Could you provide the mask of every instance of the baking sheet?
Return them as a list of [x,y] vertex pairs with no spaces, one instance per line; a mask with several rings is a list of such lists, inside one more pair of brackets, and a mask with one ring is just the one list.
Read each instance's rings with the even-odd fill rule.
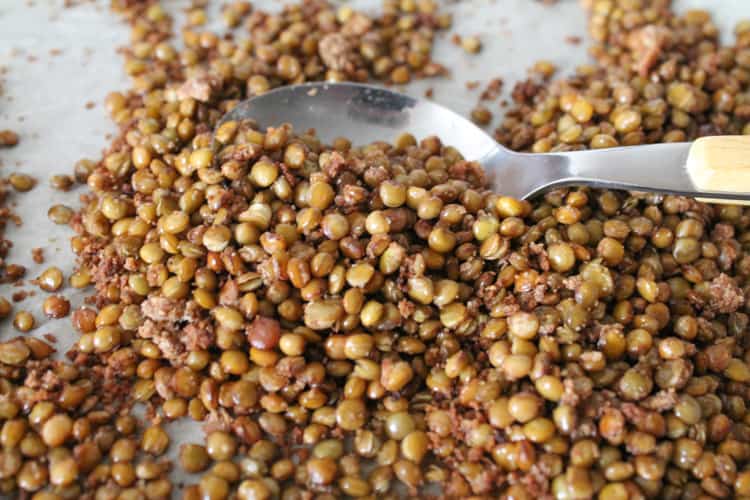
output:
[[[12,196],[14,206],[24,221],[20,227],[9,226],[6,236],[15,244],[6,261],[27,266],[26,280],[34,278],[50,264],[60,267],[67,278],[73,270],[74,256],[69,247],[70,229],[51,223],[46,216],[49,206],[58,202],[77,207],[82,186],[66,194],[49,188],[49,176],[58,173],[72,173],[74,162],[83,157],[97,158],[108,143],[107,136],[116,130],[104,111],[103,100],[108,91],[130,87],[122,68],[122,59],[114,50],[129,41],[129,28],[108,10],[109,0],[86,2],[71,8],[63,8],[63,0],[0,0],[0,129],[11,128],[21,135],[21,143],[15,148],[0,150],[0,176],[20,171],[36,177],[39,184],[29,193]],[[454,28],[438,37],[433,58],[451,68],[451,77],[418,81],[402,89],[419,98],[431,87],[436,101],[466,115],[476,103],[481,89],[467,91],[466,82],[501,77],[506,83],[504,91],[508,94],[514,81],[524,78],[528,67],[538,59],[551,60],[565,72],[586,61],[585,17],[576,0],[562,0],[552,7],[533,0],[464,0],[444,3],[444,8],[454,14]],[[708,8],[727,40],[731,40],[734,23],[750,16],[750,3],[746,0],[676,0],[677,9]],[[14,310],[31,310],[38,324],[32,335],[51,333],[58,338],[57,348],[63,353],[77,338],[68,318],[50,321],[41,314],[41,304],[47,294],[37,289],[37,294],[16,305]],[[188,418],[168,426],[174,439],[168,453],[174,458],[181,442],[202,442],[202,433]],[[450,42],[450,34],[479,35],[484,47],[478,55],[468,55]],[[166,9],[177,15],[177,29],[181,25],[182,11],[189,1],[164,0]],[[380,0],[359,0],[347,4],[373,12],[380,6]],[[5,340],[18,334],[7,319],[0,322],[0,339]],[[71,299],[73,308],[81,304],[85,294],[66,287],[62,292]],[[279,10],[281,3],[274,0],[255,0],[256,9]],[[45,264],[37,265],[31,259],[31,248],[44,247]],[[10,298],[13,292],[35,288],[0,285],[0,295]],[[577,46],[564,42],[569,35],[583,36],[584,42]],[[496,117],[491,128],[498,123],[500,110],[495,100],[490,106]],[[217,15],[213,15],[208,27],[220,27]],[[216,13],[220,2],[216,2],[210,12]],[[174,476],[181,482],[185,476]]]

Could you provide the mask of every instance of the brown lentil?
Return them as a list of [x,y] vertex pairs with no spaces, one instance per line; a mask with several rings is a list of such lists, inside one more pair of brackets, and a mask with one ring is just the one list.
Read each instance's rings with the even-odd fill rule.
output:
[[43,271],[37,279],[37,282],[40,288],[45,291],[52,292],[59,290],[63,283],[63,279],[64,279],[62,271],[56,266],[52,266]]
[[50,207],[48,211],[48,217],[53,223],[63,225],[69,223],[72,218],[74,214],[73,209],[65,205],[57,204]]
[[15,314],[13,321],[13,325],[18,331],[23,332],[27,332],[34,328],[35,324],[35,320],[33,315],[27,311],[20,311]]
[[50,185],[53,189],[63,191],[67,191],[71,189],[75,181],[73,177],[69,175],[65,174],[55,174],[50,177]]
[[[112,6],[130,19],[133,44],[125,63],[134,90],[107,96],[106,108],[123,128],[118,148],[98,161],[77,164],[75,176],[92,190],[79,215],[70,218],[79,265],[74,286],[95,285],[94,309],[76,310],[72,321],[81,335],[68,363],[49,360],[52,348],[27,336],[0,343],[3,393],[14,396],[0,403],[2,487],[16,496],[28,496],[50,484],[101,498],[162,498],[171,495],[166,463],[144,456],[165,454],[171,441],[159,421],[190,415],[209,429],[205,445],[185,445],[179,462],[187,471],[206,472],[196,485],[183,488],[184,498],[274,498],[423,495],[425,483],[436,482],[446,497],[689,498],[749,495],[746,390],[750,379],[747,348],[747,215],[742,207],[719,208],[684,198],[572,189],[553,191],[530,203],[486,191],[481,170],[438,139],[402,135],[392,144],[355,145],[339,139],[329,148],[309,133],[297,134],[287,126],[260,130],[242,122],[222,125],[212,150],[209,131],[236,100],[287,83],[309,80],[363,80],[371,75],[398,83],[440,71],[428,58],[435,30],[450,23],[430,1],[387,2],[381,18],[312,0],[271,15],[234,1],[222,13],[228,25],[244,23],[252,38],[229,39],[204,30],[205,10],[191,6],[179,51],[169,42],[170,18],[158,3],[114,1]],[[590,1],[593,31],[603,47],[593,55],[620,70],[581,69],[577,84],[514,94],[525,106],[504,141],[517,149],[553,150],[687,139],[712,131],[739,133],[748,29],[739,29],[737,51],[721,52],[708,17],[695,10],[677,19],[661,3]],[[679,33],[649,79],[631,72],[639,41],[664,27]],[[142,434],[122,406],[128,395],[149,405],[155,420]],[[543,61],[533,71],[546,82],[555,66]]]
[[16,173],[12,173],[8,178],[10,185],[17,191],[22,192],[26,192],[31,190],[34,186],[36,182],[33,177],[26,174]]
[[51,318],[61,318],[67,316],[70,310],[70,302],[62,296],[54,295],[46,298],[43,304],[43,310],[45,315]]
[[[517,84],[513,92],[513,105],[495,134],[499,141],[513,149],[540,152],[592,149],[660,142],[689,141],[706,134],[742,134],[746,132],[747,119],[742,95],[747,85],[745,73],[747,35],[739,35],[734,46],[721,45],[718,32],[708,11],[693,10],[680,14],[672,10],[669,2],[646,0],[635,3],[613,3],[608,0],[589,0],[583,3],[589,15],[589,30],[593,43],[589,50],[597,62],[580,66],[572,77],[551,82],[553,68]],[[697,53],[696,58],[675,58],[674,53]],[[711,57],[722,63],[711,68],[703,63]]]

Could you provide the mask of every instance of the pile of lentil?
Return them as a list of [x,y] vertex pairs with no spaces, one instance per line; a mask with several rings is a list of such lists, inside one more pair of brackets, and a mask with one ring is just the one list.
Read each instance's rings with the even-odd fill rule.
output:
[[556,68],[547,62],[537,66],[534,76],[515,85],[512,95],[512,106],[495,134],[498,141],[515,150],[542,152],[611,147],[661,142],[689,141],[701,136],[742,134],[750,132],[747,126],[750,115],[750,23],[742,20],[735,27],[736,42],[731,46],[722,45],[719,38],[720,33],[707,10],[691,10],[679,15],[671,9],[671,0],[584,0],[583,4],[590,14],[589,31],[594,42],[588,50],[596,62],[579,66],[573,76],[551,81]]
[[[20,172],[14,172],[0,179],[0,283],[15,283],[25,275],[26,269],[23,265],[7,262],[9,252],[12,247],[12,242],[5,235],[8,224],[12,223],[18,226],[22,225],[22,218],[15,213],[12,207],[14,206],[13,193],[24,193],[30,191],[35,185],[35,178]],[[14,148],[20,141],[19,135],[13,130],[0,130],[0,153],[5,148]],[[11,313],[12,306],[6,298],[0,296],[0,319],[7,317]]]
[[[313,1],[290,7],[277,16],[253,12],[248,3],[234,2],[223,11],[228,25],[244,25],[253,35],[249,43],[195,30],[206,18],[200,6],[189,10],[182,51],[170,46],[171,20],[157,3],[119,1],[114,5],[132,24],[133,45],[126,53],[126,68],[133,77],[133,91],[110,94],[106,105],[122,131],[99,161],[81,161],[75,176],[91,188],[80,214],[54,213],[58,222],[70,217],[79,267],[69,284],[96,290],[89,306],[74,310],[71,320],[80,337],[67,362],[53,361],[47,344],[27,336],[0,343],[0,491],[37,500],[64,498],[165,498],[177,490],[168,479],[169,421],[188,417],[203,422],[206,442],[180,446],[179,468],[202,476],[180,490],[183,499],[392,497],[415,496],[601,499],[750,497],[750,455],[748,297],[750,214],[740,206],[712,206],[684,198],[582,189],[557,190],[531,203],[488,192],[481,168],[435,137],[398,136],[395,141],[353,146],[343,137],[326,146],[311,131],[295,131],[283,124],[262,131],[250,123],[225,122],[210,139],[218,118],[240,99],[301,79],[383,77],[395,82],[394,69],[415,66],[409,59],[428,56],[432,30],[446,24],[428,1],[386,3],[382,17],[370,21],[380,35],[374,60],[363,46],[341,71],[311,49],[363,14]],[[131,401],[147,404],[148,424],[130,416]],[[38,281],[56,292],[62,278],[53,269]],[[377,58],[388,57],[390,71],[377,72]],[[627,9],[642,2],[609,2]]]

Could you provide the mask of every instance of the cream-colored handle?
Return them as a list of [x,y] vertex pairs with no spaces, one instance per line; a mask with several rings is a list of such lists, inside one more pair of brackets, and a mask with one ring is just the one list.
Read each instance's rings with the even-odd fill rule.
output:
[[[737,193],[750,193],[750,136],[711,136],[697,139],[691,146],[687,162],[687,168],[688,174],[696,189],[702,191],[721,191]],[[700,199],[706,202],[739,204],[750,205],[750,201],[738,200]]]

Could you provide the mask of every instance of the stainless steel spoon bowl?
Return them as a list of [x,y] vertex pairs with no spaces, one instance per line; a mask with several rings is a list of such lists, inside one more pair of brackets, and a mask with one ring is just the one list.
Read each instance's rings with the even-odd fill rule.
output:
[[652,191],[718,199],[747,200],[750,194],[727,191],[701,191],[692,183],[685,166],[692,143],[674,143],[557,153],[533,154],[513,152],[500,145],[481,129],[455,112],[432,102],[413,98],[393,91],[374,86],[350,83],[308,83],[279,88],[242,102],[223,117],[221,121],[253,119],[262,127],[290,123],[297,130],[315,129],[323,140],[329,141],[336,137],[346,137],[358,146],[374,141],[394,139],[399,133],[408,132],[419,138],[436,135],[445,143],[456,147],[467,160],[476,160],[483,166],[496,192],[519,198],[528,198],[551,188],[572,185],[579,185],[639,191]]

